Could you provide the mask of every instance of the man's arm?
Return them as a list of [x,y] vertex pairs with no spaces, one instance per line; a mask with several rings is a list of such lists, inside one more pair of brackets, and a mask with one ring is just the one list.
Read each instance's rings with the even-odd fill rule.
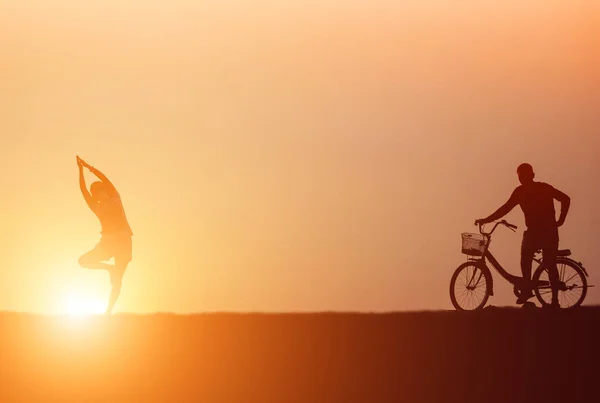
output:
[[561,204],[561,210],[559,218],[557,222],[557,226],[559,227],[563,225],[566,219],[570,206],[571,200],[569,196],[562,192],[556,189],[552,188],[553,190],[552,195],[554,199],[558,200]]
[[507,202],[496,211],[492,214],[486,218],[477,220],[475,224],[483,224],[491,222],[498,220],[508,214],[512,209],[518,205],[518,199],[516,195],[516,190],[511,196]]

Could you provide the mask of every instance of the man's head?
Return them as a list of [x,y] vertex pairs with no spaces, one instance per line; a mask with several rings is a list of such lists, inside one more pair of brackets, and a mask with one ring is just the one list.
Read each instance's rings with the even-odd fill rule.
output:
[[90,192],[94,201],[98,202],[106,199],[109,197],[108,188],[106,184],[100,181],[96,181],[91,184],[90,188]]
[[517,172],[519,180],[521,184],[525,184],[533,182],[535,175],[533,168],[530,164],[527,163],[523,163],[517,168]]

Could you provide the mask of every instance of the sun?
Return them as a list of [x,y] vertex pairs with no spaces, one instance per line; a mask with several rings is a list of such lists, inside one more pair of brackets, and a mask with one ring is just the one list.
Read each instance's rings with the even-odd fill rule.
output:
[[65,313],[70,316],[77,317],[84,317],[86,316],[103,314],[106,308],[106,302],[92,296],[81,295],[81,294],[71,292],[65,295]]

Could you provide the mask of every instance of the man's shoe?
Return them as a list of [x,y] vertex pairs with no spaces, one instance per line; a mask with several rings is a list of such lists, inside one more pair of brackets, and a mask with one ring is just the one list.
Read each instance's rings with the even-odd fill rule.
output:
[[543,307],[544,308],[548,310],[560,310],[560,306],[558,302],[554,302],[550,304],[544,304]]
[[516,303],[518,304],[522,304],[526,303],[529,299],[533,297],[534,295],[532,291],[526,291],[528,292],[522,291]]

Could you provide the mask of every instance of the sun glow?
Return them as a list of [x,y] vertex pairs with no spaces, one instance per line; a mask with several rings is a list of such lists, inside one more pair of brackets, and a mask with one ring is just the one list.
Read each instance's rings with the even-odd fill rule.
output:
[[94,315],[103,314],[106,308],[106,302],[92,296],[87,296],[74,293],[68,293],[65,298],[65,313],[71,316],[80,317]]

